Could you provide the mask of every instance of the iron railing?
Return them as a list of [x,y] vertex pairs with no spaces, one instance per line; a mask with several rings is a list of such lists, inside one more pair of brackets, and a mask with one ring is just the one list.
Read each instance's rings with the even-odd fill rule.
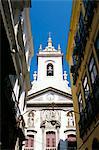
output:
[[[79,22],[78,27],[79,25],[78,31],[77,29],[76,35],[74,41],[75,39],[75,45],[73,53],[73,60],[74,66],[71,67],[71,72],[73,77],[73,84],[75,85],[77,80],[78,72],[79,67],[80,69],[81,63],[84,57],[84,53],[87,42],[87,38],[89,37],[89,34],[92,22],[94,14],[94,10],[96,7],[96,2],[92,1],[94,0],[88,1],[84,0],[85,14],[85,16],[83,16],[82,12],[80,13]],[[72,72],[72,70],[73,70],[75,71]]]
[[91,125],[93,121],[95,121],[96,116],[99,114],[99,74],[96,78],[96,79],[93,86],[93,92],[90,94],[89,95],[87,99],[86,100],[86,106],[82,111],[80,114],[80,119],[79,123],[80,135],[82,139],[85,133],[86,133],[88,128],[90,128]]

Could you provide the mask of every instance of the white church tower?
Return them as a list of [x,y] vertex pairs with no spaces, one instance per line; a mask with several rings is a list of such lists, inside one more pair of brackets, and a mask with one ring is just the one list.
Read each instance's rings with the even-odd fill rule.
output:
[[67,75],[65,70],[63,74],[62,59],[63,55],[61,51],[60,45],[58,45],[58,49],[56,50],[52,44],[52,40],[50,36],[49,36],[48,40],[48,44],[45,49],[42,49],[42,45],[40,43],[40,46],[39,51],[37,55],[38,59],[38,69],[37,73],[36,70],[33,75],[32,89],[28,92],[27,101],[26,113],[24,115],[25,120],[26,124],[26,141],[23,149],[28,150],[55,150],[59,149],[60,150],[64,149],[68,149],[68,144],[71,140],[75,144],[76,140],[75,135],[75,125],[73,109],[73,105],[71,93],[71,89],[68,85],[69,83],[67,80]]

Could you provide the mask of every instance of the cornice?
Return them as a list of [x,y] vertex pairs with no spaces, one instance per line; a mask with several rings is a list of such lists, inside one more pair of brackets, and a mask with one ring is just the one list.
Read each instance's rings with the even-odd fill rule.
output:
[[38,57],[62,57],[64,55],[62,54],[55,54],[49,53],[51,54],[37,54]]
[[49,91],[52,91],[59,94],[69,98],[70,99],[72,99],[72,95],[68,93],[66,93],[60,90],[50,87],[49,87],[45,89],[44,89],[32,94],[28,95],[26,99],[29,100],[32,98],[33,98],[40,95]]

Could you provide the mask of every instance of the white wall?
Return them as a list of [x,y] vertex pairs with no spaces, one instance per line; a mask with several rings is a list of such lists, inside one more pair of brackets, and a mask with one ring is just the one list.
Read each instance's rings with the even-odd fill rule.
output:
[[[49,80],[49,78],[52,78],[56,80],[62,80],[63,79],[62,70],[62,57],[38,57],[38,80],[44,80],[42,81]],[[46,68],[47,70],[47,65],[48,63],[52,63],[54,67],[54,76],[50,77],[52,76],[47,76],[47,74],[46,76],[47,72]]]
[[[59,130],[59,139],[58,141],[58,138],[57,129],[53,127],[45,128],[44,131],[44,137],[42,137],[42,129],[40,127],[41,122],[40,117],[40,111],[37,111],[33,113],[35,113],[34,121],[35,119],[34,123],[34,127],[30,129],[36,130],[34,131],[37,131],[37,133],[30,132],[32,133],[30,134],[33,134],[35,138],[34,139],[35,143],[34,146],[35,144],[34,150],[44,150],[44,147],[46,147],[46,132],[49,131],[55,131],[56,133],[56,140],[57,138],[56,144],[58,147],[58,142],[59,142],[60,139],[64,141],[65,140],[66,140],[68,134],[75,134],[75,133],[74,131],[70,131],[66,133],[63,132],[67,129],[66,126],[67,123],[65,122],[67,122],[66,117],[66,112],[60,111],[59,115],[60,114],[61,114],[61,118],[60,123],[61,121],[61,126]],[[72,128],[75,129],[75,127]],[[27,115],[28,117],[28,112]],[[30,109],[31,111],[31,108]]]

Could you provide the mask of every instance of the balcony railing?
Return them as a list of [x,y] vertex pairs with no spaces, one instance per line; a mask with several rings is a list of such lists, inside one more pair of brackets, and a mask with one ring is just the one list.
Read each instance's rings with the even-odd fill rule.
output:
[[96,78],[92,88],[93,88],[93,92],[94,100],[95,114],[97,115],[99,112],[99,73]]
[[83,52],[84,52],[86,45],[88,34],[87,26],[86,25],[84,21],[84,18],[81,12],[79,20],[79,28],[76,34],[75,39],[75,46],[73,54],[73,60],[74,58],[75,59],[75,56],[76,58],[76,60],[75,60],[74,61],[74,64],[77,65],[77,70],[78,70],[81,64],[82,60],[84,56]]
[[85,15],[84,19],[86,23],[87,27],[87,28],[91,27],[92,22],[94,13],[94,9],[96,6],[96,2],[93,0],[89,1],[91,0],[85,1],[87,0],[82,1],[84,2],[85,10]]
[[[73,82],[74,86],[76,84],[78,69],[80,68],[82,60],[84,56],[85,46],[86,48],[87,39],[89,36],[89,29],[91,26],[94,14],[94,9],[96,6],[96,2],[95,2],[92,0],[93,1],[88,1],[84,0],[85,12],[85,16],[82,15],[82,11],[80,14],[79,21],[79,27],[76,33],[75,40],[75,46],[73,54],[73,58],[74,64],[77,66],[72,66],[76,69],[74,69],[75,71],[73,73]],[[75,57],[75,55],[77,59],[75,60],[74,61]]]
[[97,56],[99,62],[99,30],[94,44]]
[[85,108],[80,114],[80,119],[79,123],[80,133],[81,139],[87,131],[87,129],[92,125],[90,124],[94,121],[96,113],[95,112],[95,105],[93,104],[95,104],[94,100],[90,95],[87,100],[87,103]]
[[84,108],[80,114],[80,119],[79,123],[80,135],[82,139],[85,133],[86,133],[88,128],[90,127],[92,123],[95,119],[97,115],[98,113],[99,115],[99,77],[98,75],[93,86],[93,93],[89,95],[86,101],[86,105],[85,110]]
[[77,80],[78,74],[78,70],[77,65],[73,65],[72,67],[71,65],[71,71],[73,79],[73,84],[75,85]]

